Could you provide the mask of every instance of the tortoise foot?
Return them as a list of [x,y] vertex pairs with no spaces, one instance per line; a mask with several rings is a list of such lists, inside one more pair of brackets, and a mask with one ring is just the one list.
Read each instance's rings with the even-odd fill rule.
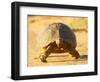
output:
[[75,60],[76,59],[80,58],[80,56],[75,56]]
[[43,63],[47,63],[47,60],[40,59]]
[[45,57],[43,56],[41,56],[40,59],[43,63],[47,63],[47,61]]
[[73,56],[71,57],[75,57],[75,59],[81,58],[80,57],[80,56],[77,50],[74,50],[69,53]]

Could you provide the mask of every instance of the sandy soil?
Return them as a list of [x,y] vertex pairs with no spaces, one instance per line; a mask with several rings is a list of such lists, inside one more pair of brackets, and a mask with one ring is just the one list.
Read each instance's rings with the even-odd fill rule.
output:
[[[55,65],[72,65],[83,64],[87,64],[88,62],[88,52],[87,54],[88,50],[87,46],[88,44],[88,39],[87,35],[88,37],[87,33],[88,35],[87,28],[87,18],[73,17],[60,17],[44,16],[28,16],[28,61],[27,65],[30,66],[40,66]],[[37,49],[39,49],[38,40],[41,41],[41,37],[40,39],[39,37],[41,33],[41,31],[42,31],[50,24],[54,22],[61,22],[66,24],[70,26],[71,26],[72,31],[74,29],[86,29],[84,30],[78,31],[74,31],[74,32],[76,36],[77,41],[77,45],[76,49],[77,49],[81,56],[78,60],[77,58],[77,60],[68,53],[52,54],[47,58],[48,63],[47,61],[47,63],[42,63],[39,59],[38,57],[40,56],[39,50]]]

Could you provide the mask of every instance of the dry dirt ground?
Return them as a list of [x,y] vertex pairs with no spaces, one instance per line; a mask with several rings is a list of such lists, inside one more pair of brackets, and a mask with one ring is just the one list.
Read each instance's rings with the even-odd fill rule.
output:
[[[88,19],[85,17],[61,17],[45,16],[28,16],[28,28],[27,26],[28,32],[28,38],[27,36],[28,42],[28,46],[27,51],[28,49],[27,62],[28,60],[27,65],[30,66],[41,66],[56,65],[72,65],[83,64],[87,64],[88,62],[88,39],[87,24]],[[70,26],[72,30],[75,29],[76,29],[76,31],[74,31],[74,32],[76,36],[77,41],[77,45],[76,49],[77,49],[81,56],[78,60],[77,58],[77,60],[68,53],[64,53],[54,54],[52,53],[47,59],[48,62],[46,63],[42,63],[38,57],[41,55],[39,52],[41,49],[39,50],[38,40],[39,41],[41,41],[41,38],[37,36],[40,36],[41,32],[42,31],[50,24],[56,22],[61,22]],[[84,29],[82,30],[77,30],[78,29]],[[42,34],[41,36],[43,36]]]

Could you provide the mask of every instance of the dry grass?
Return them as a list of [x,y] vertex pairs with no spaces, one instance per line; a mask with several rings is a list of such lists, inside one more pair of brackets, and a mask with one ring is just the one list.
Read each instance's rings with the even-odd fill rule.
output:
[[[88,22],[86,21],[88,21],[87,17],[59,17],[55,16],[57,17],[53,16],[28,16],[28,66],[37,66],[52,65],[74,65],[81,64],[85,64],[89,63],[87,61],[88,52],[87,54],[88,50],[87,46],[88,44],[88,36],[87,38],[88,34],[87,30],[88,26]],[[43,63],[38,59],[40,58],[38,58],[40,54],[39,55],[39,51],[37,47],[39,46],[38,44],[38,40],[41,40],[41,38],[38,38],[38,37],[45,28],[48,27],[49,23],[50,24],[56,22],[60,22],[66,24],[70,26],[72,30],[77,30],[73,33],[75,33],[77,41],[77,48],[76,48],[79,52],[81,56],[82,57],[77,60],[69,54],[68,53],[56,54],[51,54],[47,59],[48,62],[47,63]],[[83,30],[78,30],[81,29]]]

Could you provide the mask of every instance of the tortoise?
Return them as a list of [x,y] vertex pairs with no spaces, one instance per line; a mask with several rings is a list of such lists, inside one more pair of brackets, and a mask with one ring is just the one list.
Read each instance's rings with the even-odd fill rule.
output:
[[62,53],[67,52],[71,54],[71,55],[77,59],[81,56],[80,55],[76,49],[75,49],[77,45],[76,38],[75,34],[74,33],[70,28],[69,26],[63,23],[53,23],[51,24],[44,30],[42,34],[41,41],[39,42],[41,42],[40,46],[45,50],[43,54],[40,56],[40,60],[43,62],[47,62],[47,60],[46,60],[48,56],[52,53]]

